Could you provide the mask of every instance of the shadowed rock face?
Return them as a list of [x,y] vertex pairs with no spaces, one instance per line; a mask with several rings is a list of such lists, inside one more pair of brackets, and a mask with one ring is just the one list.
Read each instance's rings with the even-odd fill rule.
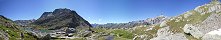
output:
[[89,22],[85,20],[74,11],[69,9],[56,9],[52,12],[47,12],[43,13],[41,17],[34,22],[32,24],[44,26],[48,27],[50,29],[59,29],[64,27],[73,28],[87,28],[92,27]]

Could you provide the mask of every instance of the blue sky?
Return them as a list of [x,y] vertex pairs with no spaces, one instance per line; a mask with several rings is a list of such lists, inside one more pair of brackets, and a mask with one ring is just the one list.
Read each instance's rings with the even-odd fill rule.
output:
[[75,10],[78,14],[91,23],[96,23],[100,24],[107,23],[119,23],[133,21],[138,20],[142,20],[158,16],[162,13],[167,16],[175,16],[181,14],[186,11],[194,9],[196,7],[210,2],[210,0],[0,0],[0,15],[2,15],[13,20],[21,20],[36,19],[40,17],[43,12],[48,12],[58,8],[68,8],[72,10]]

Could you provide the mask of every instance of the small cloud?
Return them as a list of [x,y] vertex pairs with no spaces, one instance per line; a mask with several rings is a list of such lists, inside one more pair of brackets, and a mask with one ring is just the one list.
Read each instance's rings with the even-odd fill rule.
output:
[[100,21],[102,21],[102,19],[97,20]]

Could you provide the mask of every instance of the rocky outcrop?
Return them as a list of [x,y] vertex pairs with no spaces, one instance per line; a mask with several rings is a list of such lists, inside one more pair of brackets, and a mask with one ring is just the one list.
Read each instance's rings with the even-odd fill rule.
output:
[[203,14],[207,13],[214,12],[216,13],[221,12],[221,4],[220,6],[221,2],[220,4],[219,0],[213,0],[209,3],[201,6],[196,7],[198,8],[193,9],[198,12]]
[[[200,39],[202,36],[203,38],[202,39],[207,39],[208,36],[215,36],[213,35],[206,34],[214,30],[216,30],[220,28],[221,28],[220,25],[221,27],[220,23],[221,24],[220,20],[221,22],[221,16],[218,14],[213,13],[212,15],[211,15],[205,20],[201,23],[195,25],[195,26],[191,24],[186,24],[183,29],[185,33],[189,33],[196,38]],[[210,39],[210,38],[209,37],[209,39]]]
[[[216,37],[220,37],[218,35],[214,35],[208,34],[210,32],[221,28],[220,26],[221,22],[220,23],[221,19],[220,13],[221,11],[221,6],[219,0],[213,0],[209,3],[201,6],[199,6],[193,10],[197,12],[197,13],[201,13],[201,15],[210,15],[207,17],[205,17],[205,20],[200,19],[202,20],[202,22],[200,21],[199,23],[191,24],[186,24],[183,28],[183,32],[184,30],[185,34],[188,34],[194,37],[194,38],[206,40],[211,39],[209,40],[214,39],[215,40],[220,39]],[[190,13],[188,14],[189,13],[185,14],[184,13],[184,18],[187,18],[188,17]],[[193,14],[192,12],[191,14]]]
[[167,24],[167,21],[163,21],[162,23],[161,21],[160,27],[166,27],[167,26],[166,22]]
[[191,34],[191,36],[195,36],[194,37],[199,39],[199,38],[203,36],[203,33],[199,31],[199,29],[191,24],[186,24],[183,29],[186,34]]
[[220,28],[221,28],[221,27],[220,23],[221,24],[220,20],[221,22],[221,16],[218,14],[212,13],[214,14],[212,14],[205,20],[201,23],[197,25],[196,26],[200,29],[198,30],[205,34],[206,33],[210,32],[211,31],[216,30]]
[[9,37],[8,33],[4,32],[5,31],[0,30],[0,40],[9,40],[9,39],[10,35]]
[[150,39],[151,40],[187,40],[187,39],[183,33],[173,33],[168,30],[171,28],[167,27],[166,27],[159,29],[157,32],[157,37]]
[[179,33],[175,33],[177,34],[168,35],[164,37],[159,37],[151,39],[149,40],[187,40],[187,38],[183,35],[185,34]]
[[169,27],[165,27],[160,29],[157,31],[157,36],[165,36],[170,34],[169,28],[170,29]]

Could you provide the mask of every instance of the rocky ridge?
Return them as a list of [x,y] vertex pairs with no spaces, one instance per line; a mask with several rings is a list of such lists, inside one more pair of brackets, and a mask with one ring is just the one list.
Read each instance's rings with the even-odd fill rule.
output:
[[[166,25],[171,28],[169,30],[168,34],[169,33],[177,34],[181,34],[177,36],[183,36],[186,38],[178,38],[181,40],[181,39],[184,40],[188,39],[189,40],[208,40],[208,39],[212,40],[210,39],[215,40],[221,40],[219,39],[220,37],[221,36],[215,35],[207,34],[212,31],[217,30],[219,29],[221,25],[218,24],[220,24],[219,20],[220,22],[221,3],[220,4],[219,0],[212,0],[210,3],[200,6],[197,7],[193,10],[188,11],[181,15],[174,17],[173,17],[169,20],[166,21]],[[179,37],[170,37],[173,39],[163,39],[166,40],[174,40]],[[163,38],[159,38],[157,37],[162,37],[162,36],[158,36],[154,39],[158,38],[156,39],[159,40]],[[163,36],[166,37],[166,38],[170,36]],[[184,30],[179,30],[182,29]]]
[[24,26],[26,26],[35,21],[35,19],[31,20],[15,20],[14,22],[19,25]]

